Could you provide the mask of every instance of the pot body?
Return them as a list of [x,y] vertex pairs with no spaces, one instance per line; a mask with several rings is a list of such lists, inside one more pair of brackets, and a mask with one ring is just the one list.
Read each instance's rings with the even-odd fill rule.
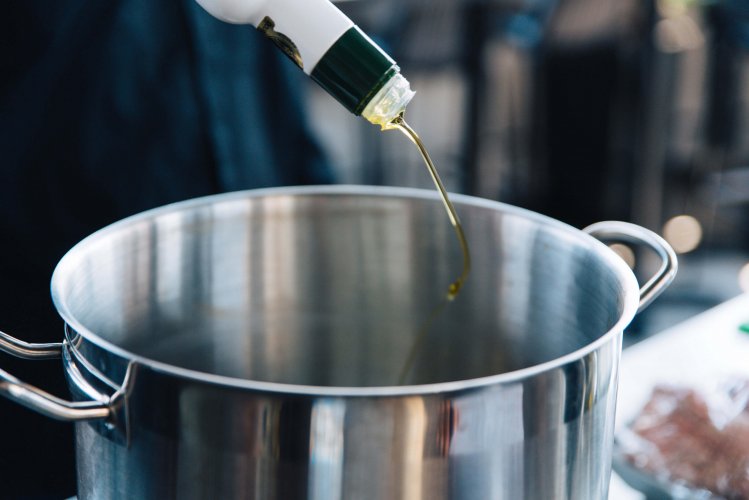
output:
[[[622,331],[638,309],[639,293],[633,274],[608,248],[586,234],[547,218],[498,203],[456,196],[454,202],[463,220],[473,259],[473,271],[460,295],[436,314],[449,284],[460,273],[461,252],[438,200],[430,193],[413,190],[329,187],[270,190],[218,196],[158,209],[115,224],[86,239],[64,256],[53,278],[53,300],[67,324],[63,359],[73,394],[81,401],[117,392],[110,420],[76,423],[80,498],[423,499],[606,499],[610,473],[618,367]],[[403,383],[398,378],[421,331],[426,331]]]
[[96,423],[76,423],[79,498],[207,499],[214,498],[302,499],[607,499],[613,437],[618,341],[614,341],[573,363],[519,382],[430,395],[367,397],[318,397],[247,391],[167,377],[150,370],[138,371],[128,407],[127,436],[120,436]]

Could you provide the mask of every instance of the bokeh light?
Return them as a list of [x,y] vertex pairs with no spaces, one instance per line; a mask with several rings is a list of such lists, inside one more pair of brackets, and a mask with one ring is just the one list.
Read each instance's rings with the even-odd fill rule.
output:
[[690,252],[696,249],[702,241],[703,233],[702,226],[696,218],[688,215],[679,215],[666,222],[663,229],[663,236],[673,248],[678,253],[682,254]]

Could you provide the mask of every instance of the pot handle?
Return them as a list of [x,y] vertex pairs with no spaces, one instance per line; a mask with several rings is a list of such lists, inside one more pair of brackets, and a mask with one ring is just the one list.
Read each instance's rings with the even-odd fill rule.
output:
[[[28,408],[51,418],[64,421],[79,421],[103,419],[108,419],[112,414],[109,404],[109,398],[103,397],[103,401],[72,402],[61,399],[42,390],[21,381],[0,368],[0,394]],[[0,331],[0,350],[12,355],[25,359],[52,359],[61,358],[63,343],[35,344],[26,343]]]
[[617,221],[603,221],[587,227],[582,231],[603,242],[619,242],[645,246],[654,251],[662,261],[658,271],[640,289],[640,298],[638,313],[647,307],[656,297],[662,293],[675,277],[678,267],[677,255],[672,248],[662,237],[651,231],[635,224]]

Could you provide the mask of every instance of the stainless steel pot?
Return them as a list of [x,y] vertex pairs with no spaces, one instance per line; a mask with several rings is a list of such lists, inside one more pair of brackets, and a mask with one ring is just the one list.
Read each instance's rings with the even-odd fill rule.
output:
[[639,291],[634,275],[612,251],[591,236],[543,216],[494,202],[455,195],[475,264],[465,288],[431,325],[406,385],[395,384],[415,336],[460,271],[461,253],[439,202],[431,192],[389,188],[317,187],[262,190],[198,199],[150,211],[105,228],[79,243],[60,262],[51,281],[54,302],[67,327],[62,344],[30,345],[2,333],[0,345],[7,352],[30,358],[61,356],[75,402],[61,401],[0,371],[0,393],[51,417],[76,422],[79,498],[188,499],[192,498],[365,499],[604,499],[608,489],[621,335],[633,316],[667,285],[677,268],[674,254],[662,239],[642,228],[622,223],[602,223],[586,231],[605,240],[624,240],[652,247],[664,261],[659,273]]

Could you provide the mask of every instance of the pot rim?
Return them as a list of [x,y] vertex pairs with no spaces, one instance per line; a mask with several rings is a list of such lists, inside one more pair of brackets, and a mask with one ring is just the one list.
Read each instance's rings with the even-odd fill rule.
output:
[[620,335],[636,315],[639,302],[639,286],[633,272],[619,256],[604,244],[586,233],[558,220],[535,212],[496,201],[466,195],[450,193],[451,200],[459,211],[461,205],[501,210],[560,230],[578,241],[587,243],[606,261],[621,283],[624,295],[623,308],[617,321],[608,331],[584,347],[548,361],[518,370],[471,379],[427,384],[388,386],[321,386],[258,381],[212,374],[185,368],[154,360],[131,352],[95,334],[76,319],[62,293],[62,285],[68,276],[75,271],[77,256],[87,247],[126,227],[146,220],[187,209],[234,200],[279,196],[360,195],[374,197],[438,200],[438,194],[432,190],[412,188],[350,185],[320,185],[265,188],[225,193],[195,198],[158,207],[128,217],[97,230],[72,247],[58,262],[51,279],[51,296],[57,312],[71,329],[94,345],[131,363],[137,363],[160,373],[218,385],[257,391],[288,394],[342,397],[400,396],[455,392],[521,381],[576,361],[597,350]]

